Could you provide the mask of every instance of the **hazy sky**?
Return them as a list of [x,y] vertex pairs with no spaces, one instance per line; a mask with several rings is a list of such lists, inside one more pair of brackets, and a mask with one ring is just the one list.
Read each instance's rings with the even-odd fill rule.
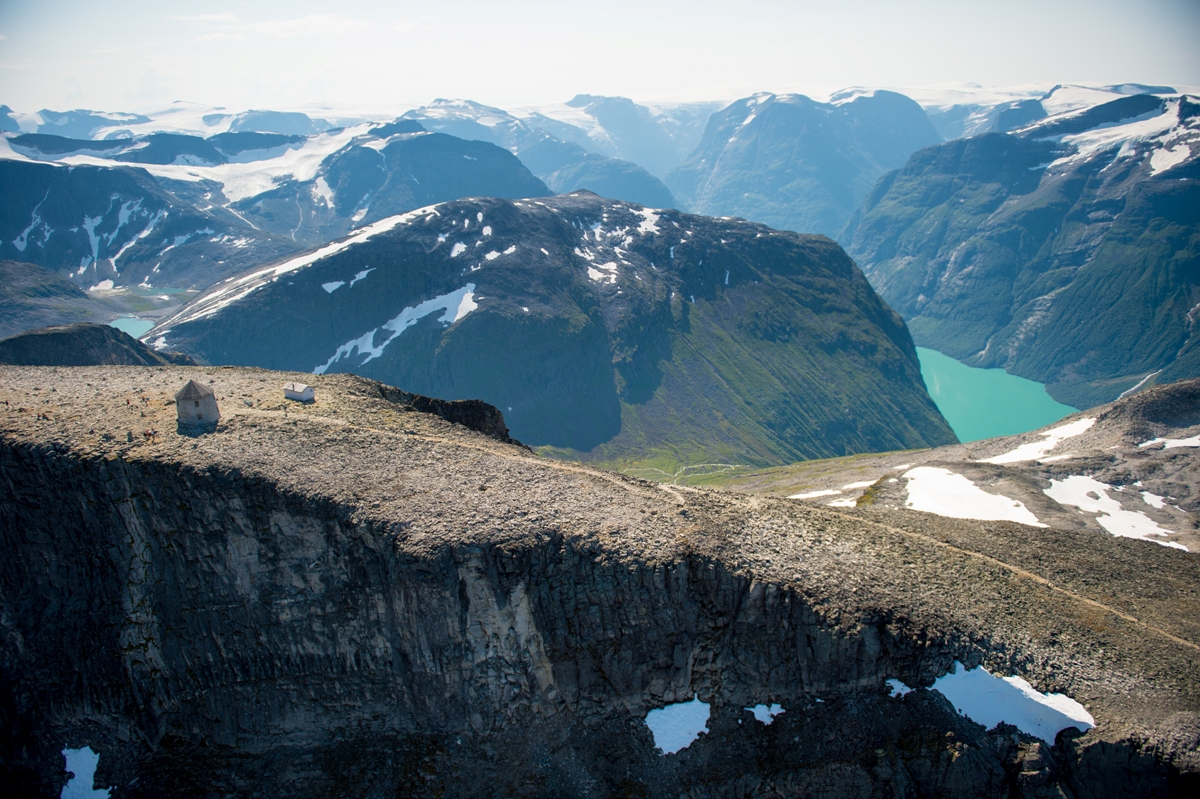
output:
[[846,86],[910,86],[969,81],[992,87],[1041,82],[1141,82],[1200,87],[1200,0],[1005,0],[977,2],[841,0],[819,3],[776,0],[531,2],[444,0],[437,2],[218,2],[159,0],[0,0],[0,101],[19,111],[77,108],[150,111],[179,99],[232,108],[294,108],[325,104],[348,111],[377,111],[423,103],[437,97],[462,97],[502,106],[565,100],[577,93],[624,95],[640,100],[730,99],[759,91],[798,91],[818,95]]

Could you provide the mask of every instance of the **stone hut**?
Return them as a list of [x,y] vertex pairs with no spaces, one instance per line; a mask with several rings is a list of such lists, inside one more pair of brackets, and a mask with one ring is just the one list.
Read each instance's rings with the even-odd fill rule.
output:
[[283,387],[285,398],[305,403],[315,402],[314,388],[309,385],[297,382],[286,382]]
[[209,386],[190,379],[175,395],[178,426],[188,428],[196,428],[215,427],[221,417],[214,391]]

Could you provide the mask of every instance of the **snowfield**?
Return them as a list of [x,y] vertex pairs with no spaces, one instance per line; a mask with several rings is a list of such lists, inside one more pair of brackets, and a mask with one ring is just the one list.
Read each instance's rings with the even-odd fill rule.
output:
[[1067,424],[1056,427],[1042,434],[1043,440],[1022,445],[1002,455],[987,459],[983,462],[995,464],[1016,463],[1041,459],[1066,439],[1079,435],[1092,427],[1095,423],[1095,418],[1083,418]]
[[967,672],[960,662],[955,662],[953,671],[934,681],[933,689],[942,693],[960,714],[990,730],[1002,722],[1013,725],[1026,734],[1037,737],[1052,746],[1059,731],[1071,727],[1085,731],[1095,726],[1095,720],[1080,703],[1062,694],[1040,693],[1020,676],[999,678],[980,666]]
[[[1158,544],[1187,551],[1187,547],[1179,543],[1162,540],[1160,536],[1171,535],[1171,531],[1162,528],[1142,512],[1123,509],[1118,501],[1108,493],[1117,490],[1091,477],[1073,475],[1061,480],[1052,479],[1050,488],[1044,489],[1044,493],[1059,504],[1073,506],[1084,512],[1097,514],[1096,521],[1102,527],[1115,536],[1151,541]],[[1154,506],[1154,501],[1143,497],[1147,504]]]
[[707,723],[710,716],[710,706],[696,697],[690,702],[677,703],[649,711],[645,718],[646,725],[650,728],[656,746],[665,755],[677,752],[687,747],[697,739],[701,733],[708,733]]
[[[445,326],[458,322],[479,306],[474,300],[475,284],[469,283],[457,290],[425,301],[415,306],[405,308],[395,317],[384,324],[340,346],[325,364],[318,366],[313,370],[313,374],[323,374],[340,361],[351,358],[355,354],[368,356],[354,365],[360,366],[382,355],[385,348],[409,328],[428,316],[439,311],[443,312],[438,320]],[[376,336],[382,331],[389,332],[380,344],[374,344]]]
[[1012,521],[1039,527],[1045,527],[1021,502],[1003,496],[985,492],[963,476],[938,467],[917,467],[901,475],[907,482],[908,497],[906,507],[947,517],[989,521]]

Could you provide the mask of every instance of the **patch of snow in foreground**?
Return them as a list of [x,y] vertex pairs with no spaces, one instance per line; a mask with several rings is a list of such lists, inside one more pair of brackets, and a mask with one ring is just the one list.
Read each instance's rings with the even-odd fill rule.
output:
[[827,507],[856,507],[857,501],[855,498],[846,498],[837,500],[827,503]]
[[[439,321],[448,326],[460,320],[478,307],[474,299],[475,284],[469,283],[462,288],[404,309],[396,317],[363,335],[342,345],[326,363],[313,369],[313,374],[323,374],[339,360],[350,357],[356,352],[368,356],[357,365],[364,364],[380,356],[388,345],[410,327],[422,319],[438,311],[444,311]],[[375,336],[382,330],[391,332],[380,345],[374,345]]]
[[1169,449],[1183,447],[1200,447],[1200,434],[1194,437],[1183,439],[1177,439],[1155,438],[1145,442],[1140,443],[1137,447],[1142,448],[1159,443],[1164,443],[1164,449]]
[[1165,505],[1165,498],[1147,491],[1142,491],[1141,495],[1144,501],[1149,505],[1157,509],[1163,509]]
[[1002,722],[1013,725],[1026,734],[1037,737],[1052,745],[1058,732],[1070,726],[1085,731],[1096,725],[1094,719],[1081,704],[1062,694],[1042,694],[1019,676],[999,678],[981,667],[968,671],[956,660],[954,670],[935,681],[933,687],[949,700],[959,713],[990,730]]
[[896,698],[902,697],[913,690],[901,681],[893,678],[886,681],[886,683],[890,690],[890,696]]
[[98,766],[99,754],[95,752],[88,746],[81,749],[63,749],[62,753],[66,759],[66,770],[74,775],[63,788],[60,795],[60,799],[107,799],[110,794],[108,789],[97,790],[93,788],[95,772]]
[[1007,453],[982,461],[987,463],[998,464],[1014,463],[1035,460],[1043,457],[1065,439],[1079,435],[1095,424],[1095,418],[1084,418],[1052,429],[1042,434],[1044,440],[1021,445]]
[[700,734],[709,732],[707,722],[710,716],[709,705],[696,697],[690,702],[677,703],[649,711],[644,722],[650,729],[654,738],[655,746],[665,754],[672,754],[685,748],[697,739]]
[[332,281],[334,282],[323,283],[322,287],[327,293],[331,294],[346,283],[343,281]]
[[824,489],[815,491],[790,495],[786,498],[793,499],[809,499],[840,494],[841,491],[834,489]]
[[1151,541],[1158,544],[1187,551],[1184,545],[1151,537],[1169,535],[1172,531],[1161,528],[1158,524],[1141,512],[1125,510],[1107,493],[1112,487],[1087,476],[1070,476],[1063,480],[1051,479],[1051,487],[1043,490],[1045,494],[1061,505],[1072,505],[1085,512],[1097,513],[1096,521],[1106,530],[1115,536]]
[[917,467],[901,475],[908,481],[906,507],[947,517],[988,521],[997,520],[1013,521],[1034,526],[1044,527],[1031,512],[1020,502],[1001,495],[991,494],[982,490],[964,476],[936,467]]
[[842,486],[842,490],[850,490],[869,487],[875,483],[869,480],[867,481],[855,482]]
[[87,289],[88,292],[103,291],[110,291],[114,289],[114,282],[110,279],[106,279]]
[[753,714],[756,720],[766,725],[770,725],[776,716],[785,712],[781,705],[777,704],[759,704],[753,707],[743,708]]

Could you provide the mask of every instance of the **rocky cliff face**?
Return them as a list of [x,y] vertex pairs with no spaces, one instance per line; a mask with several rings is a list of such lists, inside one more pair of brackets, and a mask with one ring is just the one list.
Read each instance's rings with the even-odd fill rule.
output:
[[[1195,643],[960,546],[796,503],[658,486],[573,464],[554,462],[397,402],[373,382],[341,375],[316,378],[316,404],[284,404],[279,386],[293,375],[252,370],[176,368],[40,369],[1,367],[0,372],[0,531],[6,556],[0,564],[0,762],[6,784],[27,795],[55,796],[66,779],[60,749],[90,746],[101,756],[95,784],[113,787],[113,796],[526,795],[530,796],[1041,795],[1179,794],[1197,785]],[[1064,691],[1087,705],[1098,725],[1086,734],[1063,732],[1052,746],[1002,725],[989,733],[961,716],[935,691],[889,697],[886,678],[926,687],[956,660],[1024,675],[1040,689]],[[140,432],[174,416],[166,400],[193,375],[213,386],[222,405],[223,426],[199,439]],[[648,710],[697,695],[711,706],[708,733],[677,754],[660,754],[643,720]],[[1129,550],[1130,569],[1153,569],[1183,595],[1197,584],[1187,554]],[[777,701],[786,711],[765,727],[743,707]]]

